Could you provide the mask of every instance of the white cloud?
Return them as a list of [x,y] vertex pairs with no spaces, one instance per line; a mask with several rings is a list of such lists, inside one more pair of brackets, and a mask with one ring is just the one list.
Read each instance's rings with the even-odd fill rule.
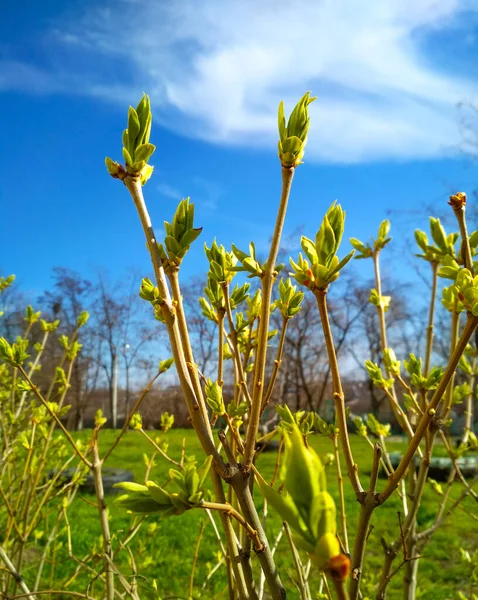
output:
[[[308,89],[320,97],[311,107],[312,121],[307,158],[334,162],[354,162],[388,158],[406,159],[436,157],[452,152],[459,142],[456,103],[478,95],[478,87],[472,80],[449,73],[433,64],[433,56],[425,56],[422,43],[430,33],[436,35],[454,25],[469,11],[478,12],[476,0],[259,0],[172,0],[168,2],[153,2],[146,0],[119,0],[109,6],[89,10],[82,18],[67,20],[55,33],[57,42],[84,55],[91,51],[91,80],[81,91],[122,101],[130,88],[145,89],[151,94],[160,123],[183,134],[222,144],[276,148],[276,106],[284,98],[288,108]],[[118,87],[118,72],[115,68],[116,85],[99,84],[94,72],[94,62],[99,53],[111,59],[117,57],[132,80]]]
[[179,191],[175,188],[166,183],[161,183],[157,185],[157,189],[162,195],[173,199],[178,201],[182,199],[183,197]]

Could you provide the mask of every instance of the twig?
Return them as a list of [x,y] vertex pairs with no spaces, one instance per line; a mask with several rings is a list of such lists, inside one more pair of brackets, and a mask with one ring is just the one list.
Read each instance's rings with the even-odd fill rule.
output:
[[19,365],[18,368],[24,378],[30,386],[35,395],[40,401],[55,422],[66,438],[81,461],[90,468],[92,467],[91,462],[81,453],[70,434],[56,414],[52,409],[49,404],[43,397],[36,386],[33,383],[21,365]]
[[270,310],[273,284],[277,274],[275,270],[277,257],[280,246],[280,242],[293,178],[295,169],[282,167],[282,189],[277,217],[268,258],[262,278],[262,299],[256,350],[252,399],[252,404],[246,436],[243,468],[247,471],[251,469],[255,448],[255,442],[260,420],[264,387],[264,383],[267,354],[267,346],[269,330]]
[[358,474],[358,468],[353,458],[348,432],[344,397],[339,368],[332,335],[328,314],[326,298],[327,290],[318,290],[315,294],[316,297],[329,360],[333,384],[334,392],[333,396],[336,410],[342,448],[344,455],[348,474],[354,491],[358,499],[362,498],[363,494],[363,489],[360,482]]
[[333,435],[332,438],[334,449],[336,468],[338,486],[339,490],[340,510],[344,553],[348,555],[350,554],[348,538],[347,525],[346,519],[347,519],[345,503],[343,480],[340,462],[340,456],[338,444],[338,435]]
[[136,402],[129,414],[125,420],[123,427],[119,434],[112,445],[105,454],[101,462],[104,463],[116,447],[128,428],[130,422],[133,416],[138,410],[140,405],[148,393],[159,376],[160,372],[158,371],[148,384],[139,397]]
[[0,557],[4,563],[17,584],[22,590],[25,594],[16,597],[26,597],[30,600],[35,600],[35,595],[32,594],[29,589],[21,575],[17,570],[6,553],[4,549],[0,545]]
[[199,554],[199,550],[204,531],[207,521],[206,519],[203,519],[201,523],[199,532],[195,548],[191,570],[190,578],[189,583],[189,599],[191,600],[193,599],[194,577],[195,569]]
[[264,545],[259,536],[257,531],[244,519],[244,517],[227,502],[223,504],[212,502],[204,502],[197,507],[201,508],[222,511],[235,519],[244,527],[248,534],[254,542],[255,550],[258,554],[264,550]]
[[290,529],[288,524],[284,520],[283,525],[288,540],[292,555],[297,575],[297,586],[302,600],[311,600],[310,593],[307,583],[304,576],[304,570],[299,554],[295,545],[292,539]]
[[420,442],[423,438],[431,422],[435,415],[437,407],[441,400],[450,380],[454,375],[458,363],[470,339],[478,324],[478,317],[469,315],[464,329],[443,376],[430,402],[427,410],[423,415],[419,422],[414,435],[410,441],[404,454],[397,468],[391,477],[390,477],[384,490],[379,497],[379,502],[382,503],[393,493],[409,466],[415,454],[417,448]]

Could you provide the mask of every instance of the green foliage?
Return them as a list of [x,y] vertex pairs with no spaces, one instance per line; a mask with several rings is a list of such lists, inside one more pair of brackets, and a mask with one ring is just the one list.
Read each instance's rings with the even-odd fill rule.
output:
[[13,284],[15,280],[15,274],[14,276],[13,274],[6,277],[0,277],[0,293],[3,293],[2,292]]
[[160,361],[158,370],[159,374],[162,374],[168,371],[174,363],[174,359],[175,358],[171,357],[170,358]]
[[413,354],[409,354],[409,360],[404,360],[403,363],[406,370],[410,376],[410,384],[420,391],[428,391],[436,389],[443,375],[444,370],[442,367],[436,366],[432,367],[427,377],[423,376],[422,363],[422,359],[417,357]]
[[158,245],[164,266],[179,266],[187,253],[191,245],[200,234],[203,228],[194,228],[194,204],[190,203],[190,199],[188,198],[180,202],[173,217],[172,223],[165,221],[164,224],[166,235],[164,242],[165,250],[162,244]]
[[235,267],[237,260],[233,252],[227,252],[223,245],[218,246],[215,239],[210,248],[205,243],[204,248],[208,260],[210,264],[208,275],[208,281],[212,280],[219,284],[229,284],[235,275]]
[[373,384],[377,387],[383,389],[388,389],[392,387],[394,382],[393,378],[388,379],[384,377],[381,368],[376,364],[369,360],[366,360],[364,364],[368,374]]
[[5,362],[13,366],[22,366],[23,364],[30,356],[27,352],[28,344],[28,340],[18,337],[16,342],[9,344],[6,339],[2,337],[0,340],[0,360]]
[[169,478],[174,491],[162,487],[153,482],[148,480],[145,485],[129,482],[122,482],[114,486],[125,490],[129,493],[118,496],[116,504],[134,514],[146,515],[155,514],[160,514],[162,519],[173,516],[177,516],[201,504],[205,496],[204,483],[212,462],[212,457],[207,457],[202,466],[198,469],[195,462],[189,462],[181,470],[169,469]]
[[308,107],[316,98],[310,96],[310,92],[307,92],[299,101],[291,113],[287,124],[284,113],[284,103],[280,102],[278,113],[279,141],[278,146],[279,156],[281,163],[284,168],[294,168],[301,164],[306,145],[310,121],[308,114]]
[[128,115],[128,126],[122,135],[123,147],[122,152],[126,167],[126,171],[119,163],[114,162],[109,158],[105,159],[106,166],[108,171],[113,178],[124,179],[128,174],[139,176],[143,185],[151,176],[153,170],[152,166],[147,164],[156,148],[154,145],[149,142],[152,122],[152,116],[149,97],[144,93],[142,98],[135,109],[130,105]]
[[222,389],[218,382],[213,382],[209,378],[205,386],[206,400],[214,415],[219,416],[217,417],[224,415],[226,411],[224,403]]
[[430,229],[431,235],[434,245],[429,243],[428,237],[425,232],[418,229],[415,232],[415,239],[421,253],[415,255],[431,263],[440,263],[456,256],[455,245],[459,235],[458,233],[452,233],[447,235],[439,219],[430,217]]
[[286,450],[284,462],[281,470],[282,494],[275,490],[262,479],[258,478],[258,483],[264,496],[274,509],[288,522],[294,533],[294,542],[301,549],[309,553],[310,558],[320,569],[328,570],[331,561],[340,555],[340,547],[336,535],[336,514],[335,503],[332,497],[326,490],[326,481],[324,468],[316,452],[305,446],[302,434],[287,406],[283,406],[280,411],[283,421],[289,426],[283,432]]
[[390,435],[391,428],[390,424],[383,424],[379,422],[373,414],[369,414],[366,420],[366,424],[369,430],[378,437],[383,436],[384,438]]
[[345,212],[335,201],[328,210],[316,235],[315,243],[304,235],[301,239],[301,246],[310,261],[310,267],[308,261],[304,259],[301,252],[297,263],[290,259],[291,265],[294,271],[292,274],[299,284],[303,285],[313,291],[326,289],[330,284],[337,279],[341,270],[352,258],[354,251],[350,252],[344,259],[340,260],[336,254],[339,248],[343,233],[345,217]]
[[350,238],[350,243],[357,252],[355,255],[355,259],[363,259],[372,257],[377,252],[381,250],[390,242],[392,238],[388,236],[390,228],[390,220],[385,220],[380,223],[377,238],[370,244],[362,242],[356,238]]
[[397,360],[395,352],[392,348],[384,348],[384,360],[385,366],[388,372],[394,377],[398,377],[400,374],[400,366],[401,364],[399,360]]
[[304,298],[304,294],[301,290],[297,291],[297,287],[293,285],[291,279],[287,278],[288,279],[280,279],[278,287],[279,297],[275,302],[275,306],[285,319],[289,319],[300,312],[302,302]]
[[388,312],[390,306],[391,300],[391,296],[379,295],[376,289],[371,289],[369,297],[369,302],[375,306],[381,308],[384,312]]
[[163,433],[167,433],[172,427],[174,423],[175,417],[174,419],[174,415],[167,413],[169,412],[163,412],[160,418],[160,426]]

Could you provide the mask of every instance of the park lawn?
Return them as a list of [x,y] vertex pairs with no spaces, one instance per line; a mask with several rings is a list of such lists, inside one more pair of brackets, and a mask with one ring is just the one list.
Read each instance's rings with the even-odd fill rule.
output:
[[[134,557],[140,587],[146,586],[140,594],[142,598],[159,598],[147,592],[152,587],[146,582],[156,578],[160,598],[182,598],[187,600],[191,567],[199,530],[206,515],[199,508],[178,516],[161,521],[153,515],[146,518],[141,530],[130,545]],[[478,536],[477,522],[461,510],[457,510],[444,527],[436,532],[423,553],[419,568],[419,586],[417,597],[444,600],[457,599],[457,590],[468,591],[471,569],[460,560],[460,546],[471,551],[476,547]],[[363,579],[364,598],[374,598],[373,588],[379,576],[383,558],[381,538],[391,541],[396,538],[398,530],[398,511],[402,508],[398,497],[392,496],[385,505],[376,510],[372,519],[373,528],[368,541]],[[194,598],[218,599],[227,597],[225,569],[219,568],[202,589],[208,574],[217,562],[218,545],[210,522],[205,527],[194,578]],[[76,498],[69,511],[73,555],[83,558],[90,552],[92,545],[100,546],[100,530],[97,511],[91,503],[95,498]],[[139,432],[128,431],[108,460],[107,466],[131,470],[137,482],[143,482],[146,470],[144,454],[151,455],[151,446]],[[165,436],[169,443],[168,454],[179,461],[183,437],[186,441],[186,456],[195,455],[200,462],[203,455],[193,431],[174,429]],[[51,581],[56,589],[61,588],[74,571],[75,565],[67,556],[67,533],[65,528],[60,539],[63,545],[57,551],[58,565],[53,575],[45,570],[45,586]],[[276,558],[289,598],[294,599],[299,597],[293,582],[295,576],[285,535],[279,545]],[[363,438],[352,435],[352,449],[365,487],[368,482],[371,466],[371,448]],[[114,496],[107,496],[111,529],[120,540],[131,523],[132,517],[114,505]],[[440,499],[428,485],[418,519],[423,528],[432,523]],[[351,547],[359,508],[344,472],[345,494]],[[262,453],[257,462],[258,468],[268,481],[272,477],[276,456],[275,452]],[[159,483],[165,482],[170,464],[158,455],[149,478]],[[322,456],[333,451],[331,440],[312,434],[309,442]],[[268,514],[267,531],[270,541],[278,534],[281,522],[275,514]],[[400,584],[401,575],[400,571],[390,584],[388,597],[392,600],[401,598]],[[104,453],[118,433],[109,430],[103,430],[100,436],[100,445]],[[68,586],[69,590],[84,591],[92,577],[81,576]],[[117,560],[125,574],[130,575],[128,552],[119,549]],[[338,491],[334,465],[330,468],[329,490],[338,504]],[[320,575],[314,571],[310,584],[313,598],[319,589]],[[404,450],[405,442],[389,442],[388,451]],[[477,512],[473,501],[467,498],[462,506],[470,512]],[[85,440],[91,432],[82,432],[76,436]],[[459,493],[460,484],[456,484],[452,498]],[[94,584],[88,591],[95,598]],[[26,568],[24,575],[27,579],[32,575]],[[259,495],[256,503],[261,509],[262,503]],[[253,556],[253,566],[257,570],[257,559]],[[379,486],[384,486],[384,479],[379,479]],[[150,432],[153,436],[162,434]]]

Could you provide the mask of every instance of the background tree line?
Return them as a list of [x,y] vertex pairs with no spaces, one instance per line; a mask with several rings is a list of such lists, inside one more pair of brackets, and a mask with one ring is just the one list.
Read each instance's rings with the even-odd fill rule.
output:
[[[0,321],[1,334],[12,340],[25,330],[25,305],[30,304],[48,320],[61,320],[57,335],[72,335],[78,314],[85,309],[90,313],[90,319],[81,332],[79,340],[83,347],[80,357],[76,362],[67,401],[72,406],[67,425],[74,430],[91,425],[96,409],[101,408],[108,417],[109,426],[119,426],[139,394],[154,375],[159,361],[169,357],[168,343],[161,324],[155,320],[148,303],[141,300],[138,294],[141,277],[134,270],[127,273],[118,281],[114,281],[104,272],[98,272],[92,280],[63,267],[53,269],[51,287],[34,299],[21,292],[21,282],[17,283],[3,295],[3,317]],[[368,300],[373,281],[352,279],[345,275],[330,299],[330,318],[344,375],[347,403],[354,414],[374,413],[393,422],[385,395],[370,382],[364,367],[365,358],[383,365],[375,308]],[[294,410],[316,410],[327,418],[333,418],[333,404],[331,395],[330,374],[317,308],[313,299],[306,296],[302,310],[288,325],[281,367],[266,419],[275,420],[275,403],[286,403]],[[384,292],[393,298],[387,318],[389,324],[390,344],[402,359],[412,352],[419,355],[422,347],[427,316],[425,307],[418,315],[411,305],[419,302],[419,285],[393,282],[385,277]],[[194,277],[184,286],[185,294],[184,301],[189,315],[195,356],[200,372],[206,377],[214,377],[217,337],[214,325],[203,314],[197,298],[203,295],[204,281]],[[188,425],[176,380],[171,376],[167,382],[153,388],[143,403],[144,424],[155,426],[162,411],[174,412],[177,424]],[[37,379],[40,386],[47,384],[62,351],[60,345],[53,344],[45,355]],[[449,329],[439,325],[447,316],[438,308],[436,319],[436,363],[447,353],[448,341],[442,332]],[[273,314],[272,325],[280,332],[280,315]],[[41,330],[34,327],[34,342],[41,342]],[[277,346],[279,334],[270,340],[270,346]],[[233,368],[229,360],[226,368]]]

